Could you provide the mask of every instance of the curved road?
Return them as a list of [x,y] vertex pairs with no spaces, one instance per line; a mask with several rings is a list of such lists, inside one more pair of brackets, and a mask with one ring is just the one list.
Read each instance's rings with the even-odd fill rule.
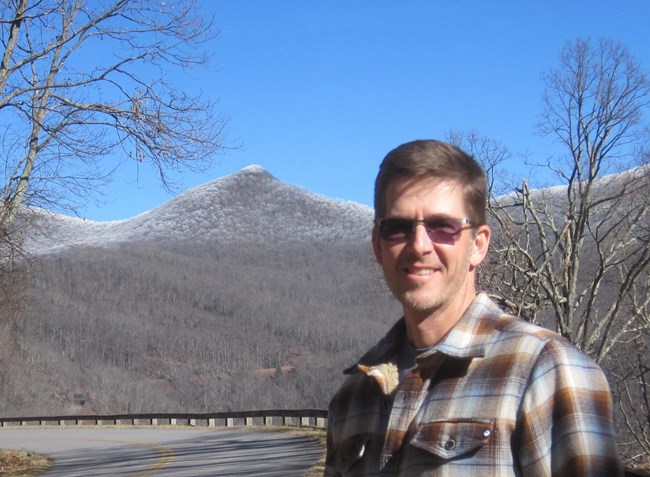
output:
[[287,433],[259,432],[237,429],[207,430],[146,428],[104,428],[100,427],[46,428],[0,428],[0,448],[28,450],[54,458],[54,467],[43,475],[49,477],[92,477],[96,476],[115,477],[142,477],[165,476],[184,477],[215,476],[258,476],[299,477],[319,459],[323,451],[319,444]]

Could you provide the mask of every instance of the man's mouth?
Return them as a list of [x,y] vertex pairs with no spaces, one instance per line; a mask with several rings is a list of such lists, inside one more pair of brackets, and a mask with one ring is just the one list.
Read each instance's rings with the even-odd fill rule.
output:
[[416,268],[408,267],[404,269],[406,270],[405,271],[410,274],[420,276],[426,276],[431,275],[435,273],[435,269],[433,268]]

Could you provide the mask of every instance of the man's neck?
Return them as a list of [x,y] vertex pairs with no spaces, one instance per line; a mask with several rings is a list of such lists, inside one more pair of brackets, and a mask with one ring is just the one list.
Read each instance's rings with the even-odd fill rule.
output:
[[404,314],[408,339],[415,348],[428,348],[435,345],[456,325],[475,298],[476,292],[466,298],[453,303],[444,309],[430,310],[426,312],[410,309],[404,309]]

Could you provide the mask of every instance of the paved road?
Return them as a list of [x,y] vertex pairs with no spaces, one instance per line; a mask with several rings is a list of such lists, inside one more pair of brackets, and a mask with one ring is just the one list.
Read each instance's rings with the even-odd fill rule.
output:
[[0,448],[23,449],[50,456],[55,462],[53,468],[43,475],[49,477],[142,477],[165,476],[184,477],[215,476],[258,476],[299,477],[319,459],[323,449],[316,443],[288,434],[231,429],[219,430],[197,430],[146,428],[0,428]]

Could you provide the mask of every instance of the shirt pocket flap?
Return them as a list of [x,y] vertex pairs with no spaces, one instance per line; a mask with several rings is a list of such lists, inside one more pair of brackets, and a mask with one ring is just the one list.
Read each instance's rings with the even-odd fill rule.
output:
[[489,441],[494,433],[494,421],[489,419],[455,419],[443,421],[437,421],[421,424],[410,442],[414,446],[429,452],[439,457],[447,460],[459,457],[479,448]]
[[366,451],[366,445],[369,439],[368,435],[363,434],[351,437],[342,442],[333,449],[332,459],[333,465],[338,471],[344,473],[350,469],[353,465],[363,457]]

